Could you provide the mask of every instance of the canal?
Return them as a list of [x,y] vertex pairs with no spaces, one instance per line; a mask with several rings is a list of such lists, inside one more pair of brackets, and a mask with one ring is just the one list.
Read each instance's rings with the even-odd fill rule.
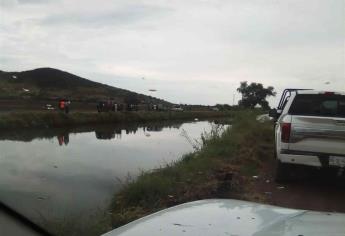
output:
[[106,209],[114,195],[126,181],[133,179],[143,171],[155,169],[177,160],[184,154],[193,151],[191,143],[200,138],[201,133],[209,131],[215,121],[178,122],[165,122],[138,124],[133,123],[114,126],[81,127],[73,129],[49,129],[24,131],[20,130],[1,132],[0,137],[0,200],[35,222],[59,218],[67,218],[72,215],[84,214],[91,214],[97,209]]

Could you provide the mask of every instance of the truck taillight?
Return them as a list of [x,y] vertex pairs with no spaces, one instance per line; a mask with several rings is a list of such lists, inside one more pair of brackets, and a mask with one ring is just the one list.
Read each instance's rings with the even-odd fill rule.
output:
[[291,123],[282,123],[281,128],[281,141],[285,143],[289,143],[291,130]]
[[332,92],[324,92],[324,95],[334,95],[336,93]]

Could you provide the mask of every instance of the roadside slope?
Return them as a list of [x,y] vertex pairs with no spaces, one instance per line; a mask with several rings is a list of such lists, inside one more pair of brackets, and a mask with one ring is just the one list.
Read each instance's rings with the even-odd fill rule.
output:
[[273,127],[271,123],[259,123],[256,119],[256,113],[248,111],[249,112],[238,112],[235,116],[232,126],[223,132],[219,128],[215,127],[210,133],[204,134],[201,138],[203,145],[193,153],[183,156],[181,160],[150,172],[144,172],[134,181],[125,184],[121,192],[114,197],[113,203],[111,208],[112,214],[112,223],[113,227],[117,227],[138,218],[167,207],[190,201],[209,198],[217,198],[232,195],[242,191],[242,180],[239,176],[250,176],[255,175],[265,159],[271,157],[273,138],[272,133]]
[[274,181],[274,171],[275,167],[273,122],[269,121],[261,122],[256,119],[256,112],[238,112],[234,117],[232,126],[221,134],[220,130],[214,129],[211,133],[203,135],[202,139],[203,147],[193,153],[183,156],[181,160],[150,172],[144,172],[134,181],[125,184],[122,190],[115,196],[111,207],[112,215],[112,227],[116,228],[131,221],[162,209],[190,201],[213,198],[237,199],[298,209],[332,212],[345,212],[345,175],[337,176],[335,171],[303,167],[296,168],[296,180],[285,184],[279,184]]

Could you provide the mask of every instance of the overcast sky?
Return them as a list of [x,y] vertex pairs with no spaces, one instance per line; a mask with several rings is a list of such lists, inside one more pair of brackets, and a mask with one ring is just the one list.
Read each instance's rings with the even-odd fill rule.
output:
[[[200,104],[233,103],[233,93],[239,99],[235,91],[241,81],[258,82],[275,87],[278,92],[287,87],[345,90],[345,0],[339,0],[199,0],[134,1],[124,0],[111,1],[105,0],[0,0],[0,70],[11,71],[19,71],[42,67],[53,67],[73,73],[89,79],[165,99],[172,102]],[[271,105],[276,103],[275,99],[270,99]],[[149,92],[154,88],[158,92]]]

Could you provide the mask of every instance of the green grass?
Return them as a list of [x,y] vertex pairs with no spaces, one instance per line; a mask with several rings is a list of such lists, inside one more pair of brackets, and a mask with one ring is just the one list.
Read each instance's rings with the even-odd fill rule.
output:
[[131,122],[153,121],[174,120],[192,119],[197,118],[201,119],[205,118],[228,117],[233,114],[230,112],[199,112],[195,111],[189,112],[188,111],[182,112],[123,112],[111,113],[113,112],[105,113],[78,112],[67,114],[55,111],[49,112],[16,112],[0,115],[0,129],[27,128],[40,128],[61,127],[65,127],[81,125],[110,123]]
[[269,153],[272,148],[273,138],[273,128],[272,123],[260,123],[255,119],[257,114],[256,112],[245,111],[236,113],[232,126],[222,132],[215,127],[210,133],[204,133],[201,139],[202,147],[193,153],[185,155],[180,160],[158,169],[151,171],[142,173],[136,180],[126,183],[121,191],[115,196],[111,207],[112,213],[112,221],[113,227],[117,227],[138,218],[161,209],[184,202],[206,198],[210,198],[219,197],[226,181],[226,174],[234,170],[233,166],[239,166],[238,171],[243,172],[244,175],[251,175],[256,173],[258,167],[262,161],[270,155]]

